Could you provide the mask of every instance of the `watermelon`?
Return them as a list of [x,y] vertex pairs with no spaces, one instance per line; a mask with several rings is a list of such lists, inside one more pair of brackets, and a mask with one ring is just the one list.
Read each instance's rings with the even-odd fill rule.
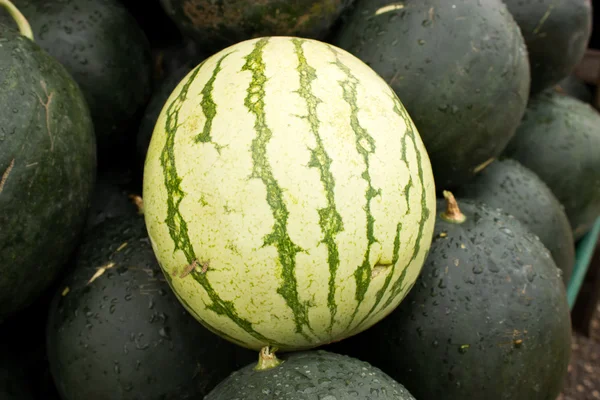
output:
[[588,104],[569,96],[563,95],[553,90],[548,90],[532,98],[522,122],[515,136],[510,142],[505,151],[505,155],[516,160],[537,174],[548,186],[564,207],[572,228],[575,240],[580,239],[591,227],[600,213],[600,137],[600,114]]
[[266,348],[260,352],[258,363],[250,364],[235,372],[223,381],[205,397],[205,400],[267,400],[271,399],[302,400],[316,399],[325,400],[343,399],[370,400],[375,398],[383,400],[414,400],[413,396],[400,384],[378,369],[357,359],[321,350],[313,351],[295,352],[279,360],[270,349]]
[[571,322],[565,287],[559,270],[540,240],[515,218],[506,213],[473,201],[459,200],[459,205],[450,193],[447,200],[439,199],[438,210],[446,209],[437,216],[432,246],[419,278],[406,298],[389,316],[372,328],[331,348],[363,360],[379,368],[406,387],[418,399],[464,400],[469,399],[506,400],[554,400],[559,394],[566,376],[571,352]]
[[305,38],[324,39],[340,15],[355,0],[263,0],[259,1],[251,0],[222,0],[218,2],[211,0],[160,0],[165,11],[179,27],[183,34],[191,38],[200,45],[202,49],[210,53],[221,50],[229,45],[252,38],[275,35],[284,36],[299,36]]
[[[11,29],[0,27],[0,143],[0,319],[24,308],[45,290],[57,276],[76,245],[85,222],[96,174],[96,148],[93,127],[89,110],[81,90],[62,65],[31,40],[31,30],[21,14],[19,21],[26,37]],[[0,6],[13,3],[3,1]],[[12,12],[19,11],[11,7]]]
[[555,262],[563,274],[563,280],[565,284],[569,283],[575,260],[575,249],[574,240],[571,228],[563,207],[549,188],[535,173],[514,160],[508,159],[495,161],[477,175],[474,180],[464,185],[453,193],[459,197],[479,201],[493,208],[500,208],[519,219],[531,232],[537,235],[545,246],[551,253]]
[[130,400],[199,399],[237,368],[237,347],[205,329],[182,307],[170,289],[157,263],[148,240],[143,217],[134,212],[102,223],[85,235],[74,260],[75,267],[65,278],[53,297],[48,315],[47,338],[49,363],[54,380],[63,400]]
[[[144,33],[124,6],[116,0],[12,0],[28,20],[31,25],[37,43],[64,66],[82,90],[91,113],[100,150],[117,148],[119,144],[124,142],[135,121],[136,115],[145,104],[150,94],[151,62],[150,45]],[[0,23],[8,24],[12,23],[7,14],[0,13]]]
[[167,101],[159,117],[149,145],[143,179],[145,217],[153,249],[175,293],[191,313],[213,331],[238,344],[256,350],[270,344],[284,351],[311,348],[365,330],[397,306],[418,274],[430,244],[435,212],[435,190],[429,159],[415,126],[396,95],[373,70],[345,51],[319,41],[294,37],[264,37],[241,42],[208,58],[181,81]]
[[503,0],[514,17],[522,32],[527,46],[531,70],[531,94],[534,95],[553,86],[570,74],[583,57],[589,41],[592,29],[592,7],[591,0]]
[[166,101],[178,84],[193,68],[196,65],[191,62],[187,62],[165,76],[163,80],[159,83],[154,91],[150,100],[147,105],[139,126],[136,142],[136,156],[143,168],[148,148],[157,119]]
[[518,26],[501,0],[409,0],[400,2],[393,0],[359,0],[346,23],[341,27],[332,43],[352,53],[373,68],[395,91],[402,100],[421,135],[430,158],[438,190],[458,187],[471,179],[502,151],[514,133],[526,108],[530,84],[529,64],[525,44]]
[[563,79],[555,86],[555,90],[559,93],[568,95],[577,99],[585,103],[592,104],[594,97],[594,91],[591,85],[589,85],[575,74],[571,74]]

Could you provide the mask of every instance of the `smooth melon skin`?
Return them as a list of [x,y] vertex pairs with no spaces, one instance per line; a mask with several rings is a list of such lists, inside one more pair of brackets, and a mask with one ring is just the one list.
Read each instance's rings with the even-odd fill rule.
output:
[[330,29],[344,10],[352,4],[354,0],[223,0],[217,2],[210,0],[160,0],[165,11],[177,25],[184,35],[190,37],[200,45],[203,50],[211,53],[244,40],[266,36],[296,36],[305,38],[322,39],[328,34]]
[[430,157],[438,190],[458,187],[472,178],[490,159],[498,156],[514,133],[523,115],[527,103],[530,83],[529,65],[524,41],[517,25],[501,0],[409,0],[400,2],[392,0],[359,0],[348,20],[335,37],[333,43],[355,55],[374,69],[395,91],[402,101],[420,133]]
[[543,244],[514,217],[477,203],[459,199],[459,206],[466,219],[463,223],[447,222],[440,216],[445,204],[439,200],[434,239],[429,256],[415,285],[401,304],[390,315],[370,329],[331,348],[363,360],[381,369],[406,387],[418,399],[462,400],[467,399],[507,400],[552,400],[559,395],[567,372],[571,351],[571,323],[565,288],[558,269]]
[[88,108],[81,91],[62,65],[29,39],[11,30],[0,27],[0,131],[0,319],[23,309],[45,290],[60,272],[77,243],[85,222],[96,175],[96,147],[93,127]]
[[315,351],[295,352],[281,359],[282,363],[273,368],[265,370],[255,370],[256,363],[247,366],[235,372],[223,381],[206,396],[205,400],[281,400],[310,400],[314,399],[331,400],[344,400],[348,399],[365,400],[377,399],[384,400],[414,400],[413,396],[400,384],[378,369],[357,359],[325,351]]
[[556,84],[570,74],[583,57],[589,41],[592,29],[592,5],[591,0],[503,0],[521,29],[527,46],[531,70],[531,94],[534,95]]
[[204,328],[183,308],[170,289],[157,263],[148,240],[143,217],[135,213],[107,221],[97,226],[85,236],[76,256],[74,269],[68,274],[52,300],[48,314],[47,337],[48,356],[52,375],[63,400],[131,400],[140,399],[151,400],[201,398],[238,367],[238,348]]
[[537,174],[548,186],[563,205],[570,222],[575,240],[579,239],[589,230],[600,213],[600,114],[589,105],[569,96],[562,95],[552,90],[548,90],[532,98],[522,122],[519,127],[515,136],[505,150],[505,155],[516,160]]
[[435,189],[428,156],[411,120],[391,88],[364,63],[342,50],[315,40],[286,37],[269,37],[246,41],[221,51],[191,71],[179,84],[166,103],[156,123],[145,163],[143,192],[146,222],[155,253],[178,298],[199,321],[229,340],[255,350],[271,344],[283,351],[311,348],[365,330],[398,305],[419,272],[430,243],[435,212]]
[[[100,149],[117,148],[119,143],[125,143],[126,137],[135,131],[135,118],[150,96],[151,84],[151,56],[149,43],[144,33],[124,6],[118,0],[12,0],[28,20],[32,27],[36,43],[63,64],[82,90],[91,112],[98,144]],[[6,13],[0,10],[0,22],[9,26],[15,26]]]
[[493,162],[476,176],[474,180],[464,185],[453,193],[458,197],[482,202],[493,208],[499,208],[519,219],[531,232],[537,235],[548,250],[562,273],[563,280],[565,284],[569,283],[575,260],[575,246],[571,228],[563,207],[549,188],[535,173],[513,159],[504,159]]

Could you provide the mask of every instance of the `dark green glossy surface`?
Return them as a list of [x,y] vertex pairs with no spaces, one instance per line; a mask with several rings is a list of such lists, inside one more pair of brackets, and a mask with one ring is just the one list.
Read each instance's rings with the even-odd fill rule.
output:
[[[28,20],[33,30],[35,41],[51,55],[61,62],[81,88],[91,111],[99,148],[114,147],[115,143],[124,140],[121,136],[127,135],[134,136],[135,129],[131,130],[136,114],[145,104],[150,95],[151,85],[151,61],[150,46],[143,32],[126,8],[116,0],[12,0]],[[12,26],[11,21],[5,12],[0,11],[0,22]]]
[[92,123],[88,109],[81,91],[62,66],[33,42],[11,30],[0,28],[0,176],[3,182],[0,194],[0,318],[21,309],[33,301],[51,282],[60,271],[75,246],[84,223],[96,175],[96,149]]
[[517,25],[501,0],[409,0],[401,2],[390,0],[359,0],[346,22],[340,29],[332,43],[357,56],[381,75],[395,91],[413,120],[429,154],[438,190],[454,188],[472,178],[479,165],[500,154],[515,131],[526,107],[530,84],[529,65],[524,41]]

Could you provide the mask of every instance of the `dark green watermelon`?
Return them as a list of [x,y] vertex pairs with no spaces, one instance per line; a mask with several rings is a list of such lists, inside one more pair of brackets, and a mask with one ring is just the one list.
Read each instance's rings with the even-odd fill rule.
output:
[[536,94],[553,86],[570,74],[583,57],[589,41],[592,29],[592,5],[590,0],[503,0],[520,27],[527,46],[531,69],[531,93]]
[[532,98],[522,122],[515,136],[510,142],[505,152],[506,156],[513,158],[537,174],[548,186],[563,205],[570,222],[575,240],[579,239],[589,230],[600,213],[600,114],[589,105],[569,96],[562,95],[553,90],[548,90]]
[[471,199],[482,202],[493,208],[499,208],[519,219],[532,233],[536,234],[551,253],[556,264],[562,272],[565,284],[569,283],[575,260],[575,246],[570,224],[563,207],[545,183],[533,172],[514,160],[506,159],[492,163],[475,177],[473,181],[464,185],[453,193],[460,198]]
[[191,63],[194,67],[207,58],[200,50],[197,44],[192,40],[188,38],[184,38],[183,40],[170,43],[166,46],[154,48],[155,67],[153,92],[159,90],[160,84],[186,65]]
[[222,381],[204,400],[314,400],[370,400],[374,399],[387,400],[414,400],[413,396],[400,384],[396,382],[380,370],[364,362],[345,356],[321,350],[289,353],[279,360],[267,349],[263,349],[260,354],[258,363],[249,364]]
[[[150,95],[151,65],[150,47],[144,33],[124,6],[115,0],[12,0],[31,24],[36,42],[51,55],[62,63],[82,89],[91,112],[98,143],[101,148],[116,147],[115,142],[122,143],[134,127],[136,114],[142,109]],[[7,14],[0,16],[0,22],[7,24]]]
[[80,89],[62,65],[31,40],[11,29],[0,27],[0,252],[0,319],[22,309],[29,304],[47,288],[58,274],[76,245],[84,225],[96,174],[96,147],[92,122],[88,108]]
[[262,36],[298,36],[316,39],[323,39],[327,34],[340,15],[354,0],[265,0],[258,1],[252,0],[221,0],[217,2],[213,0],[161,0],[164,9],[186,36],[190,37],[200,45],[202,50],[208,53],[213,53],[238,42],[249,39]]
[[77,253],[74,268],[61,285],[50,306],[47,331],[48,353],[52,375],[63,400],[201,399],[207,392],[238,367],[238,348],[204,328],[181,305],[170,288],[157,262],[148,239],[143,216],[132,214],[105,221],[89,232],[85,237]]
[[554,89],[559,93],[568,95],[573,97],[585,103],[593,104],[594,96],[594,91],[591,86],[578,77],[574,74],[570,74],[570,75],[563,79],[556,85]]
[[441,190],[458,186],[472,178],[489,160],[499,155],[514,133],[525,110],[530,86],[530,76],[526,48],[518,26],[501,0],[410,0],[399,2],[392,0],[359,0],[345,25],[341,27],[332,43],[359,57],[383,77],[395,91],[413,119],[426,147],[432,163],[437,188]]
[[367,361],[403,384],[418,399],[464,400],[469,399],[504,400],[555,400],[560,392],[567,372],[571,350],[571,323],[565,288],[558,269],[540,240],[514,217],[478,203],[460,201],[460,211],[454,206],[449,213],[443,200],[439,200],[433,243],[420,275],[411,291],[398,307],[382,321],[363,333],[338,343],[339,350]]

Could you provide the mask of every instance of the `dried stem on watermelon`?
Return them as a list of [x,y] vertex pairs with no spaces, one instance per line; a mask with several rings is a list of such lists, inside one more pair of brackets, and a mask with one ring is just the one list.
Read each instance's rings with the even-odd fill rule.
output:
[[144,213],[143,200],[141,196],[135,194],[131,194],[127,197],[134,203],[137,208],[138,214],[143,215]]
[[277,350],[277,348],[272,348],[269,346],[264,346],[260,351],[257,365],[254,368],[254,370],[261,371],[268,370],[276,367],[283,362],[276,357],[275,353]]
[[441,218],[448,222],[453,223],[461,224],[466,220],[466,216],[461,212],[457,202],[453,194],[449,191],[443,191],[443,195],[446,201],[446,210],[440,214]]
[[18,26],[20,33],[24,36],[28,38],[33,41],[34,39],[33,33],[30,24],[24,16],[14,4],[9,0],[0,0],[0,7],[4,8],[10,15],[15,21]]
[[193,270],[200,266],[202,267],[200,273],[204,274],[205,273],[207,272],[209,265],[209,261],[199,262],[198,260],[194,260],[191,264],[186,265],[179,276],[181,278],[183,278],[190,274]]
[[1,193],[7,180],[10,173],[13,168],[15,163],[15,159],[13,158],[10,163],[9,165],[0,178],[0,193]]

